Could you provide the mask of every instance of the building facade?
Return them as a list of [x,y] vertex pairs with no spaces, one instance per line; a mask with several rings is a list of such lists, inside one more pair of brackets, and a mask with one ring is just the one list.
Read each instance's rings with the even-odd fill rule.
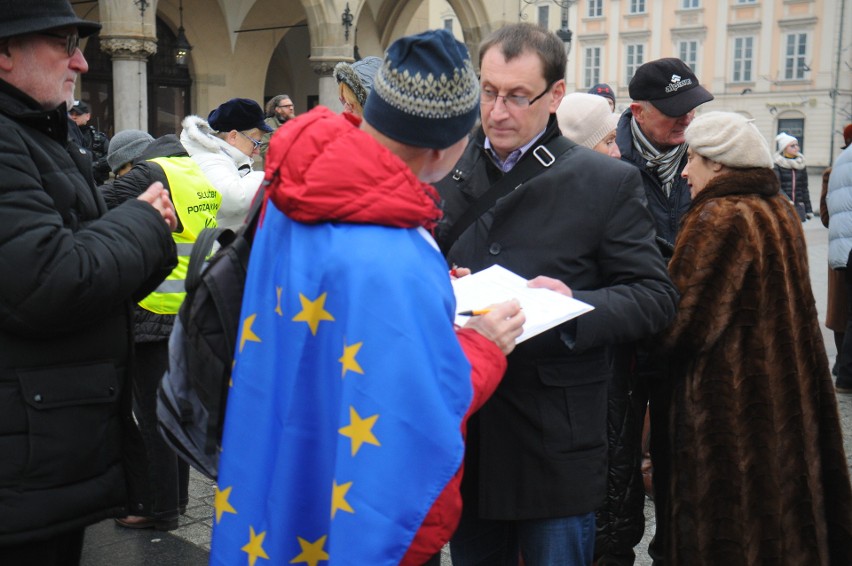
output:
[[299,114],[319,103],[339,110],[337,91],[331,72],[335,63],[369,55],[381,56],[393,39],[429,28],[446,27],[467,44],[476,62],[478,43],[494,29],[517,20],[538,23],[560,34],[569,50],[568,91],[583,91],[597,82],[608,82],[617,94],[619,111],[629,104],[627,84],[638,65],[655,58],[675,56],[688,62],[716,99],[700,110],[735,110],[753,119],[769,141],[781,130],[800,137],[809,167],[816,171],[830,164],[842,145],[842,128],[852,121],[852,6],[845,0],[98,0],[73,2],[79,15],[103,23],[102,32],[83,47],[91,68],[79,83],[79,95],[90,102],[99,127],[110,133],[129,128],[144,128],[156,135],[179,131],[181,118],[190,112],[204,116],[221,102],[237,95],[263,102],[276,94],[289,93]]

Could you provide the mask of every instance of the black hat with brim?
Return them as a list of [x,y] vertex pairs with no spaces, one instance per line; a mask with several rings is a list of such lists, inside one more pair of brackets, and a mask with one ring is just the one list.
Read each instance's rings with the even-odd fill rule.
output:
[[69,26],[75,26],[80,37],[87,37],[98,32],[101,28],[101,24],[79,18],[73,10],[68,0],[0,0],[0,13],[2,17],[0,21],[0,39],[29,34]]
[[675,58],[664,58],[645,63],[637,69],[629,84],[629,95],[634,100],[643,100],[648,101],[664,114],[671,117],[683,116],[698,106],[714,99],[713,95],[699,84],[698,79],[689,66],[679,59]]
[[265,123],[265,115],[257,102],[251,99],[239,98],[234,98],[227,101],[209,113],[207,121],[211,128],[220,132],[228,132],[232,130],[243,131],[250,130],[255,128],[268,133],[273,131],[271,127]]

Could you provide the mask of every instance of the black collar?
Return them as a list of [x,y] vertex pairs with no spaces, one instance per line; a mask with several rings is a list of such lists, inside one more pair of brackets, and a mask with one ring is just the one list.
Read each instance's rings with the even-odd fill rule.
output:
[[64,146],[68,136],[68,126],[67,107],[65,102],[53,110],[43,110],[38,103],[28,95],[7,82],[0,79],[0,112],[20,123],[45,134]]

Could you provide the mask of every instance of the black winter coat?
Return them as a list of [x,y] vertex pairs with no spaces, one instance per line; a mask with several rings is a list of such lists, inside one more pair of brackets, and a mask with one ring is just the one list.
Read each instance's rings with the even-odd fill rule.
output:
[[[774,171],[780,182],[781,189],[793,203],[803,204],[806,213],[813,213],[808,185],[808,179],[807,168],[797,169],[781,167],[776,163],[774,166]],[[795,196],[794,193],[794,181],[795,183]]]
[[68,142],[66,107],[44,112],[36,102],[4,81],[0,85],[0,324],[0,546],[49,538],[112,516],[126,515],[128,498],[124,461],[135,431],[130,412],[129,364],[133,349],[131,324],[132,302],[156,287],[176,264],[175,248],[170,231],[155,208],[137,199],[109,212],[92,182],[91,162],[79,146]]
[[[681,173],[686,164],[686,158],[685,154],[678,168],[669,196],[665,195],[661,184],[657,176],[646,168],[646,160],[633,148],[633,138],[630,125],[632,114],[629,109],[622,114],[617,127],[616,142],[621,153],[621,159],[637,168],[641,173],[648,208],[653,216],[656,227],[657,235],[673,247],[679,227],[680,220],[689,208],[691,203],[690,189],[685,179],[681,178]],[[671,250],[663,251],[667,257],[671,257]]]
[[[444,202],[445,215],[436,235],[450,262],[477,271],[497,263],[527,278],[543,275],[559,279],[571,287],[576,298],[593,305],[596,310],[520,344],[509,357],[507,373],[492,398],[469,420],[463,491],[464,503],[482,518],[514,520],[569,516],[594,511],[603,501],[606,479],[607,441],[607,384],[611,376],[611,346],[645,337],[666,327],[674,316],[677,296],[654,241],[655,227],[645,205],[639,175],[634,168],[577,145],[560,156],[555,163],[501,199],[450,246],[445,240],[448,228],[502,174],[484,152],[484,134],[480,131],[467,147],[453,174],[437,184]],[[561,135],[553,118],[541,140]],[[534,159],[530,150],[521,160]]]

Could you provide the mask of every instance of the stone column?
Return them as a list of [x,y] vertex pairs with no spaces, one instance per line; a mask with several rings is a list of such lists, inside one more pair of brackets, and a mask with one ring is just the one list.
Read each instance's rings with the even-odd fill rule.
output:
[[103,51],[111,55],[113,67],[113,108],[115,119],[115,132],[127,129],[148,130],[147,58],[157,52],[156,40],[114,36],[101,38],[100,44]]
[[330,59],[315,57],[311,57],[310,61],[313,70],[319,77],[318,94],[320,104],[338,112],[343,110],[339,100],[337,83],[332,75],[335,64],[342,59]]

